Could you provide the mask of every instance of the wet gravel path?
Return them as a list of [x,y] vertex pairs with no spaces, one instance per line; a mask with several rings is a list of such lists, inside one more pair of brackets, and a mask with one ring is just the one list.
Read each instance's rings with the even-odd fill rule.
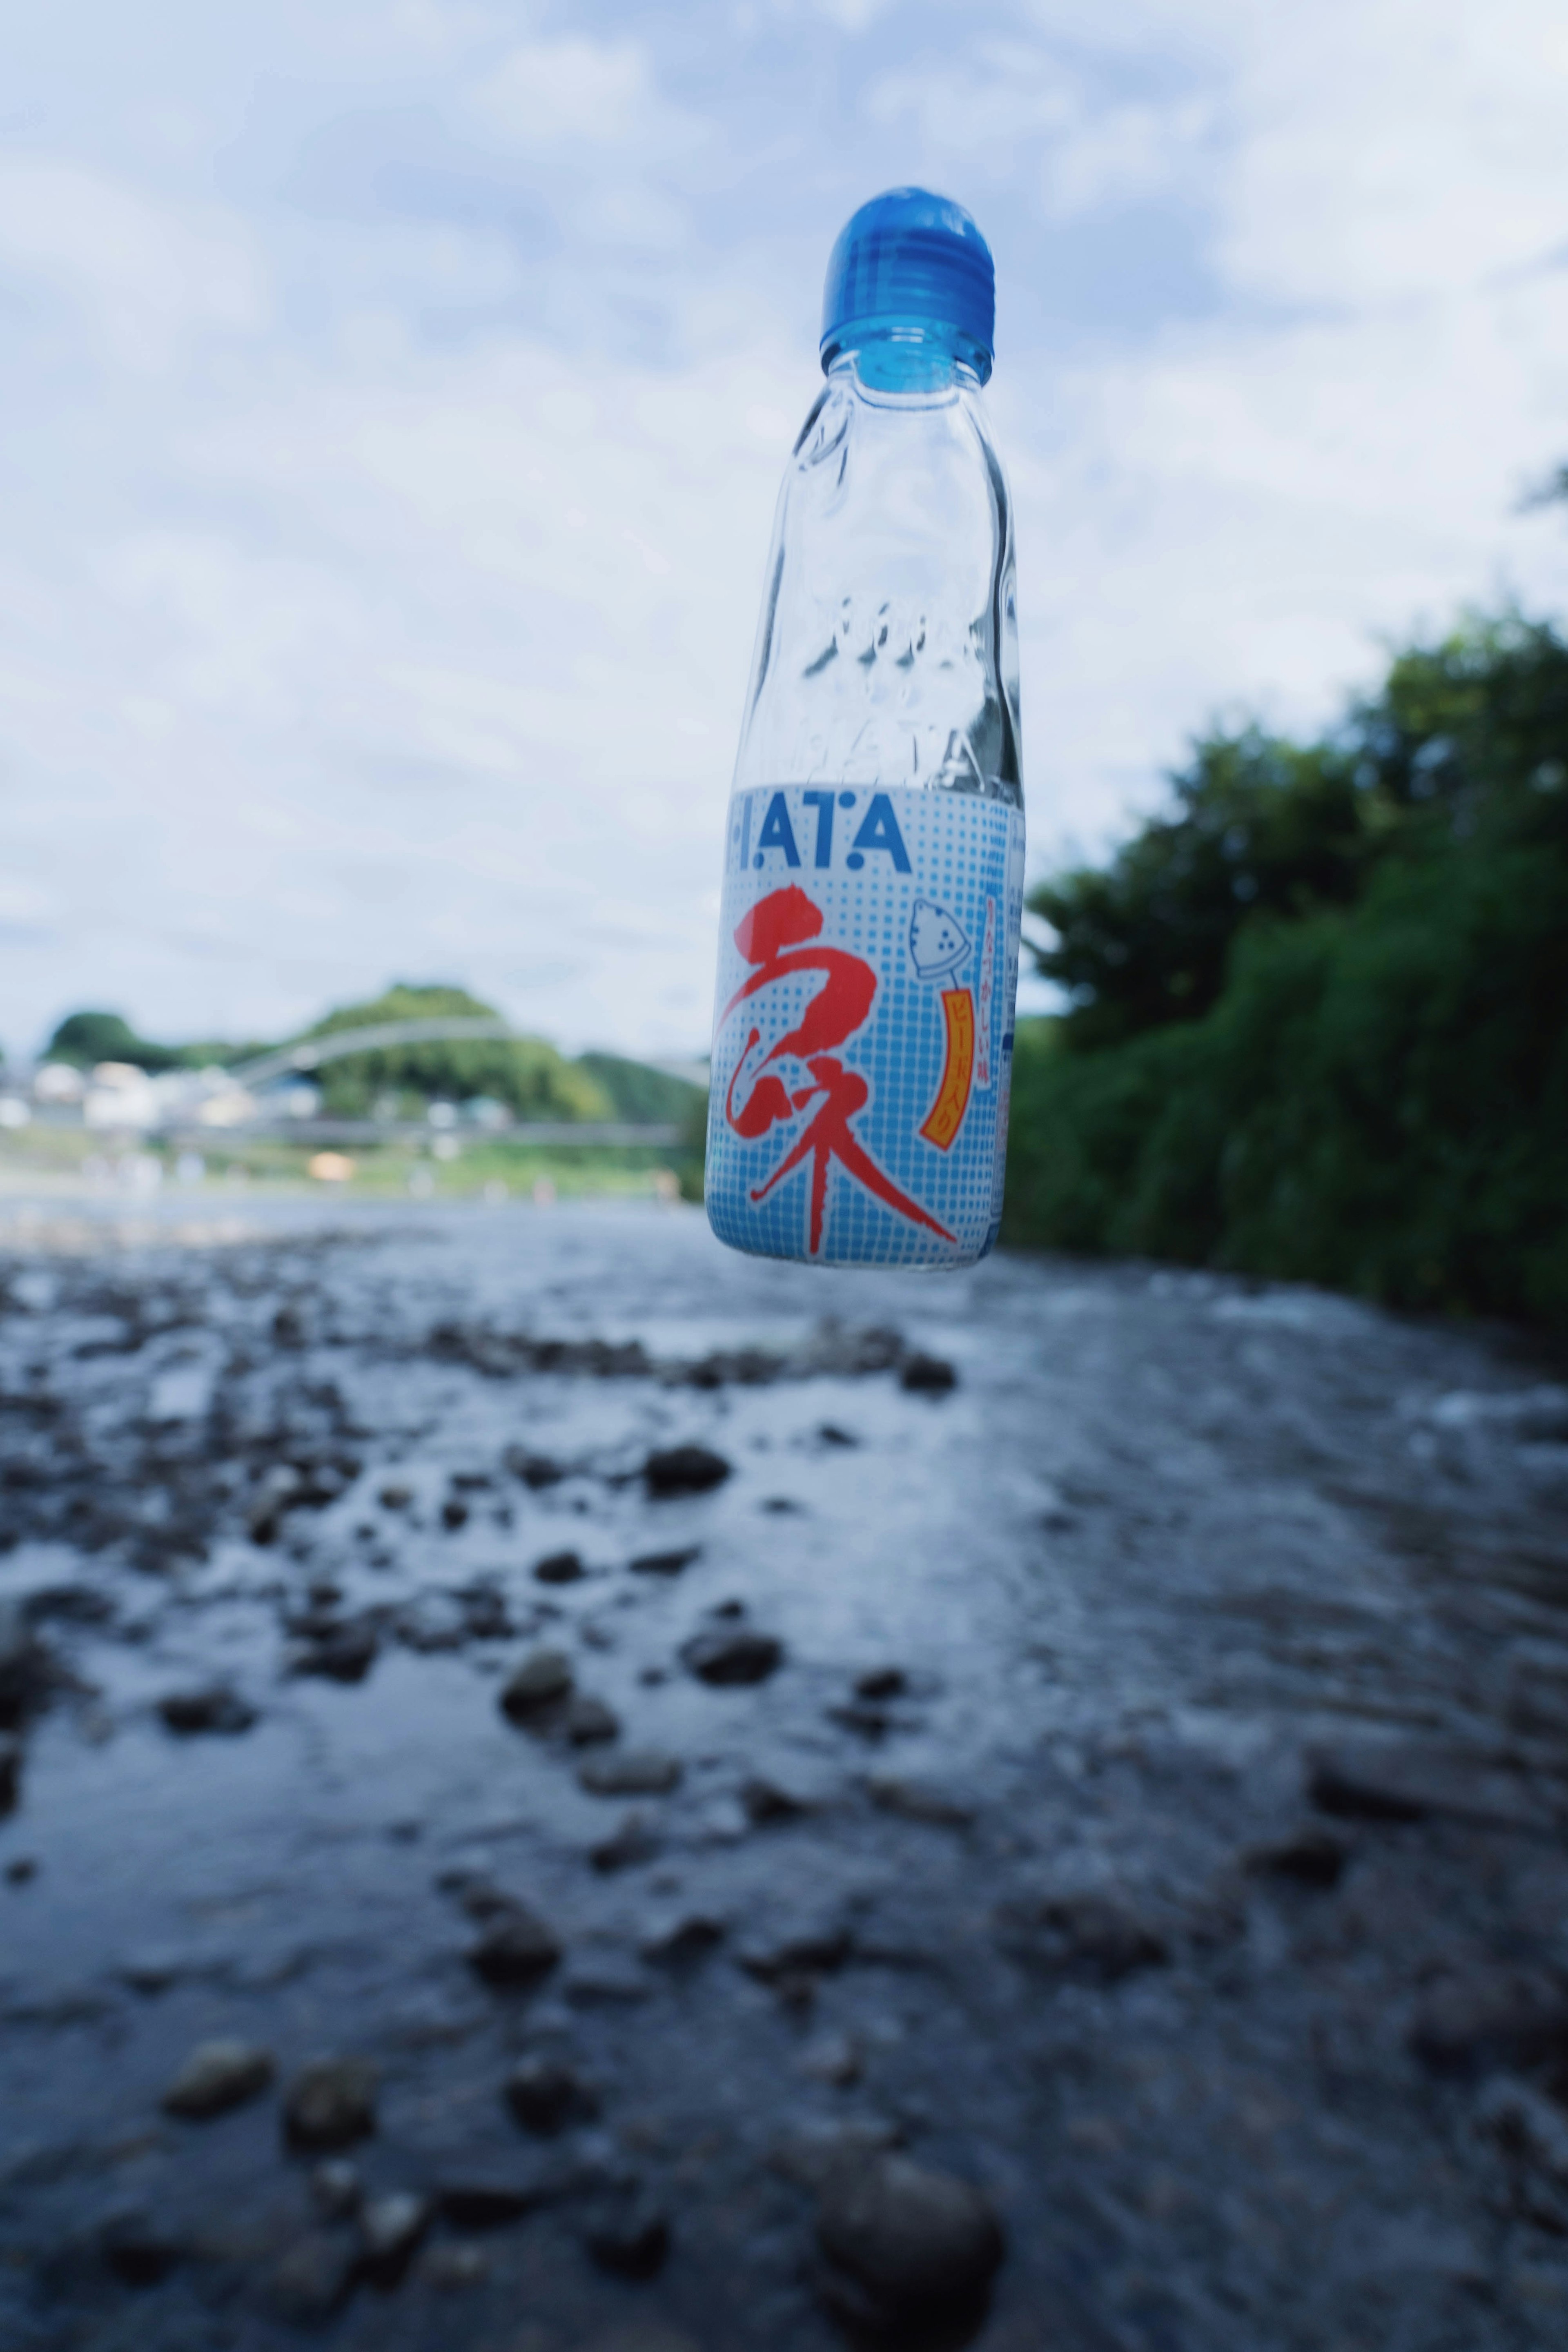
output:
[[998,1259],[962,1279],[825,1276],[729,1258],[686,1212],[368,1213],[321,1231],[297,1211],[225,1245],[16,1251],[0,1259],[0,2341],[9,2352],[268,2352],[310,2339],[373,2352],[823,2352],[849,2341],[1018,2352],[1436,2352],[1561,2346],[1568,2333],[1568,1393],[1521,1341],[1405,1323],[1315,1295],[1194,1277]]

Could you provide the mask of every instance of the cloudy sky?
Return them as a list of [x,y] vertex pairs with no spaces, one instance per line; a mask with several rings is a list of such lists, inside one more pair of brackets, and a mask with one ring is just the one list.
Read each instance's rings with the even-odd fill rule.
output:
[[1568,524],[1515,511],[1521,488],[1568,456],[1568,13],[1549,0],[1323,0],[1306,9],[1237,1],[681,0],[674,6],[473,0],[0,0],[0,1040],[26,1051],[73,1004],[118,1006],[153,1034],[275,1034],[392,978],[457,978],[563,1042],[676,1053],[705,1043],[721,826],[779,469],[814,389],[822,266],[842,219],[880,186],[923,181],[969,205],[997,255],[999,345],[991,404],[1018,500],[1026,787],[1035,866],[1107,841],[1154,799],[1188,732],[1221,709],[1310,726],[1374,672],[1382,642],[1507,595],[1557,612],[1568,580]]

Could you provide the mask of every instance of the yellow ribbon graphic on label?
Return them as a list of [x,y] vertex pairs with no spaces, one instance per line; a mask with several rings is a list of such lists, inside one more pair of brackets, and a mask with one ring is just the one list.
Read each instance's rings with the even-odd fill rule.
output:
[[946,1026],[946,1056],[941,1083],[934,1101],[919,1132],[940,1150],[946,1151],[956,1138],[964,1118],[971,1092],[975,1039],[974,1005],[968,989],[952,989],[941,993]]

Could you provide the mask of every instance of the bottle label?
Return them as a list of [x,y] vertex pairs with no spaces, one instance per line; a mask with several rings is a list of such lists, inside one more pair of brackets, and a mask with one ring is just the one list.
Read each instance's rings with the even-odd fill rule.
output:
[[840,1265],[932,1265],[970,1264],[994,1244],[1000,1220],[1023,886],[1024,814],[996,800],[948,792],[822,786],[765,788],[737,794],[730,804],[711,1068],[706,1186],[710,1221],[721,1241],[752,1253]]

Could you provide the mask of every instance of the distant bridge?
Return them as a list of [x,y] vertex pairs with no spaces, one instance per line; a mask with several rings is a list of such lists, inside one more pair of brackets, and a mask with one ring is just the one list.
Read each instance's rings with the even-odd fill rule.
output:
[[237,1084],[249,1088],[288,1073],[309,1074],[327,1064],[357,1054],[410,1045],[466,1042],[520,1042],[520,1033],[500,1016],[437,1016],[381,1023],[332,1032],[270,1051],[232,1068],[229,1075]]
[[[271,1050],[233,1067],[228,1074],[236,1083],[249,1089],[286,1074],[309,1075],[327,1064],[354,1055],[410,1045],[475,1042],[531,1042],[500,1015],[452,1016],[408,1018],[336,1031]],[[695,1061],[651,1061],[645,1065],[701,1089],[708,1083],[705,1066]]]

